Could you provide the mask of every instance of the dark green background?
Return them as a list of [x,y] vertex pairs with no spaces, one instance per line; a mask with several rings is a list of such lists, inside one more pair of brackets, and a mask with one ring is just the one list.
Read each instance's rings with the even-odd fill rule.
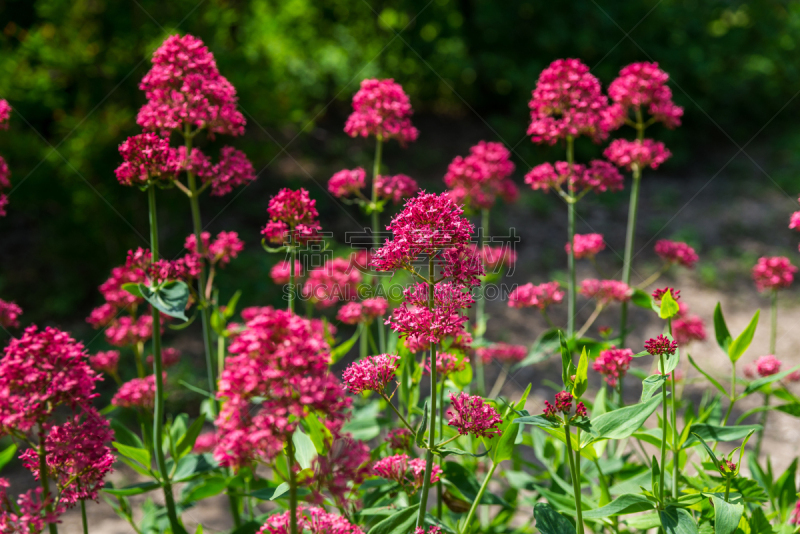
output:
[[[15,109],[9,132],[0,132],[0,151],[10,164],[14,186],[8,216],[0,221],[0,297],[18,301],[26,311],[25,322],[76,323],[101,301],[96,288],[131,247],[146,246],[147,216],[145,195],[118,185],[112,172],[119,162],[116,146],[138,130],[134,118],[145,97],[136,86],[149,67],[150,54],[170,32],[189,32],[203,39],[216,56],[221,72],[236,86],[249,127],[243,139],[219,138],[205,147],[213,154],[225,142],[247,151],[261,177],[244,195],[202,200],[210,230],[238,230],[250,247],[222,283],[248,287],[252,303],[276,297],[265,273],[272,261],[257,246],[269,196],[282,185],[305,186],[319,202],[324,225],[339,232],[357,227],[357,221],[344,216],[319,186],[340,166],[370,165],[371,144],[348,139],[341,130],[358,83],[365,77],[395,77],[411,95],[421,139],[405,151],[390,146],[387,156],[394,172],[406,171],[436,189],[449,160],[479,138],[501,139],[514,147],[518,184],[529,166],[561,155],[526,141],[527,103],[539,72],[556,57],[580,57],[606,85],[627,62],[655,60],[672,75],[675,100],[687,109],[682,129],[657,134],[676,154],[665,170],[678,174],[701,162],[716,149],[735,150],[768,124],[753,144],[762,147],[773,179],[791,191],[798,163],[793,153],[800,81],[800,2],[663,0],[659,2],[471,0],[416,0],[385,2],[366,0],[199,1],[193,0],[8,0],[0,2],[0,93]],[[163,248],[177,254],[191,228],[187,201],[174,189],[160,194]]]

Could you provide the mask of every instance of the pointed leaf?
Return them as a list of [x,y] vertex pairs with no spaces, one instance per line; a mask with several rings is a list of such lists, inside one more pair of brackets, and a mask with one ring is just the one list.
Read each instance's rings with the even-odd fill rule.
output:
[[363,324],[360,324],[351,338],[335,347],[331,351],[331,363],[335,363],[338,361],[350,351],[360,336],[363,331]]
[[648,310],[652,310],[652,300],[651,295],[644,291],[638,288],[634,288],[633,293],[631,297],[631,302],[637,306]]
[[159,482],[145,482],[143,483],[135,484],[121,488],[105,488],[101,491],[117,496],[124,496],[137,495],[151,491],[160,487]]
[[728,329],[722,312],[720,303],[717,303],[714,313],[714,322],[715,336],[718,344],[723,351],[727,353],[730,345],[732,341],[732,337]]
[[751,344],[758,322],[760,314],[760,310],[757,310],[750,322],[743,332],[732,341],[728,349],[728,354],[730,359],[733,363],[737,362]]
[[699,367],[696,362],[692,358],[690,354],[688,357],[690,364],[716,387],[723,395],[727,396],[728,394],[724,387],[714,378]]
[[143,284],[138,285],[140,291],[144,299],[157,309],[166,315],[186,321],[188,320],[185,314],[186,307],[188,303],[190,293],[187,284],[181,281],[170,281],[153,288],[148,287]]
[[673,297],[671,290],[669,290],[664,294],[662,295],[659,313],[659,317],[662,319],[669,319],[673,317],[678,313],[679,309],[678,304]]
[[640,428],[661,403],[661,397],[654,397],[647,402],[625,407],[597,416],[591,420],[592,434],[583,434],[581,448],[592,442],[604,439],[612,439],[619,440],[629,437]]
[[718,442],[724,442],[735,441],[743,438],[753,430],[759,430],[761,425],[719,426],[701,423],[696,423],[691,426],[691,432],[693,436],[688,438],[684,444],[684,447],[689,447],[696,443],[699,437],[703,441]]
[[748,395],[753,392],[758,390],[762,387],[780,380],[800,369],[800,364],[788,370],[782,372],[757,379],[749,383],[746,387],[744,392],[740,398]]
[[125,445],[118,442],[112,442],[112,444],[117,451],[122,455],[137,462],[148,469],[151,464],[151,459],[150,452],[143,448],[137,448]]
[[0,453],[0,470],[13,458],[15,453],[17,449],[17,445],[12,443],[1,452]]
[[637,494],[623,494],[618,497],[608,504],[600,508],[583,512],[583,519],[601,519],[616,516],[640,512],[654,509],[655,505],[648,498],[643,495]]
[[537,503],[534,507],[534,517],[536,521],[536,528],[543,534],[575,534],[576,530],[575,526],[566,518],[554,510],[549,504],[543,503]]
[[655,393],[661,389],[667,378],[666,375],[657,374],[649,376],[643,381],[643,388],[640,402],[645,402],[652,398]]
[[581,398],[585,392],[588,386],[588,358],[585,346],[582,351],[581,355],[575,376],[575,382],[572,391],[573,396],[577,399]]
[[715,534],[733,534],[738,526],[744,511],[744,506],[741,504],[732,504],[728,503],[716,496],[711,496],[715,512]]
[[369,530],[370,534],[407,534],[413,531],[419,506],[417,504],[412,506],[399,510],[390,516],[376,524]]
[[178,442],[176,449],[177,458],[179,459],[192,450],[198,437],[203,429],[203,425],[205,421],[204,417],[198,417],[192,424]]
[[311,468],[312,462],[317,455],[315,447],[312,441],[308,436],[298,429],[296,429],[291,439],[295,449],[295,459],[302,469],[306,469]]
[[537,426],[541,428],[559,428],[560,424],[556,421],[553,421],[541,415],[536,415],[534,416],[527,416],[518,418],[514,420],[514,423],[521,424]]
[[140,290],[138,283],[126,283],[121,285],[122,289],[134,296],[140,298],[144,298],[144,296]]
[[424,437],[426,430],[428,414],[428,405],[426,400],[423,407],[423,413],[421,421],[416,430],[416,438],[415,442],[418,447],[424,447]]
[[691,434],[701,443],[706,450],[710,458],[714,464],[718,471],[720,471],[720,463],[713,451],[700,436],[695,433]]
[[698,534],[697,525],[692,516],[687,510],[670,506],[665,510],[660,512],[661,522],[666,534]]

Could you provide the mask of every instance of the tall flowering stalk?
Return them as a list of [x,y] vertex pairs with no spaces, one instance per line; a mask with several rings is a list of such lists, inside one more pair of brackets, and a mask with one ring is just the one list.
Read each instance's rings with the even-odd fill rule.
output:
[[[651,338],[645,342],[645,350],[652,355],[658,357],[659,361],[659,368],[663,374],[665,368],[667,358],[674,356],[678,347],[677,343],[664,335],[660,335],[655,338]],[[659,488],[659,494],[661,502],[664,503],[665,489],[665,476],[666,460],[667,438],[668,414],[667,383],[662,386],[662,431]],[[678,459],[677,455],[680,451],[676,451],[673,461],[677,463]],[[675,376],[673,375],[673,383],[674,385]]]
[[[614,130],[625,124],[636,129],[636,141],[618,139],[611,143],[604,154],[613,163],[632,172],[633,180],[631,191],[623,266],[622,280],[626,285],[630,283],[641,177],[642,170],[648,166],[655,169],[671,155],[662,143],[644,138],[645,129],[658,121],[671,129],[679,126],[683,109],[673,103],[671,89],[666,85],[670,75],[658,68],[658,63],[641,62],[629,65],[620,70],[619,76],[609,85],[608,93],[613,104],[603,113],[606,130]],[[620,344],[624,345],[627,329],[627,302],[621,308]],[[644,116],[645,109],[651,117],[645,121]]]
[[[574,141],[581,136],[587,136],[595,142],[600,142],[608,136],[608,127],[603,115],[607,107],[607,98],[602,94],[599,80],[590,73],[588,66],[576,59],[561,59],[553,62],[540,75],[530,101],[531,121],[528,130],[533,142],[553,145],[562,140],[566,142],[566,162],[557,162],[554,166],[548,163],[537,166],[526,175],[525,182],[534,189],[555,190],[567,204],[568,214],[568,243],[574,243],[576,212],[576,202],[590,190],[597,192],[622,189],[622,178],[610,164],[601,160],[593,160],[588,167],[574,163]],[[575,247],[570,247],[568,254],[568,314],[567,335],[572,336],[575,332],[576,294]]]

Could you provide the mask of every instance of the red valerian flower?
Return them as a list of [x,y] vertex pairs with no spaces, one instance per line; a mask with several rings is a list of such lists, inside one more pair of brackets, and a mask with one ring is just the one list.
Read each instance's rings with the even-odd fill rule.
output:
[[533,190],[542,190],[546,193],[550,190],[563,190],[565,185],[573,189],[576,195],[590,191],[597,193],[608,191],[619,191],[623,189],[624,183],[623,177],[614,166],[604,160],[592,160],[588,167],[581,164],[570,164],[564,161],[557,161],[554,165],[548,162],[536,166],[527,173],[524,180]]
[[267,211],[270,216],[270,220],[262,230],[262,234],[268,242],[281,245],[289,242],[292,237],[296,243],[303,244],[317,237],[321,228],[317,219],[319,214],[315,207],[316,201],[310,198],[308,191],[301,189],[295,191],[285,188],[276,195],[270,199]]
[[463,391],[457,396],[450,393],[451,406],[446,413],[449,418],[448,425],[456,428],[461,435],[471,435],[475,437],[484,437],[491,438],[501,433],[497,428],[498,424],[502,423],[502,419],[497,411],[483,400],[480,396],[471,396]]
[[380,140],[397,139],[403,147],[409,142],[415,141],[418,136],[418,131],[412,124],[410,118],[413,112],[409,99],[400,84],[395,83],[393,79],[363,79],[360,88],[354,96],[352,101],[353,113],[348,117],[344,130],[351,137],[363,136],[361,137],[375,136]]
[[783,289],[790,286],[798,269],[790,263],[789,259],[785,257],[761,257],[752,270],[752,276],[757,288],[759,291]]
[[401,174],[389,176],[379,175],[376,179],[375,184],[376,192],[379,199],[386,200],[390,200],[395,204],[399,204],[403,199],[412,197],[418,191],[419,187],[416,181],[407,175]]
[[15,328],[19,327],[19,317],[22,313],[22,310],[15,302],[0,300],[0,326],[4,328]]
[[[414,494],[423,486],[426,461],[422,458],[411,459],[405,454],[399,454],[380,459],[373,464],[372,470],[375,475],[400,484],[407,493]],[[439,482],[442,471],[441,467],[435,464],[432,464],[430,480],[432,484]]]
[[11,505],[9,498],[6,494],[6,490],[10,485],[7,479],[0,478],[0,532],[12,534],[21,533],[42,533],[49,523],[59,523],[59,515],[65,511],[64,506],[58,506],[54,512],[47,512],[48,505],[52,505],[52,494],[47,501],[41,497],[43,492],[41,487],[21,494],[17,497],[16,506]]
[[491,361],[496,360],[504,364],[514,364],[524,360],[528,353],[528,348],[523,345],[515,345],[504,343],[494,343],[494,344],[476,349],[476,354],[484,364],[490,363]]
[[676,290],[671,287],[655,289],[651,295],[654,301],[658,303],[667,292],[670,292],[673,299],[677,301],[680,299],[680,290]]
[[614,346],[609,349],[603,350],[593,364],[593,369],[603,375],[606,381],[610,386],[615,387],[628,371],[634,352],[630,349],[619,349]]
[[[281,285],[288,284],[290,281],[291,271],[290,270],[291,266],[289,261],[285,260],[273,266],[270,271],[270,276],[275,284]],[[295,260],[295,276],[296,280],[304,275],[302,268],[302,264],[299,261]]]
[[444,179],[445,184],[451,189],[451,196],[457,204],[463,204],[471,209],[490,209],[494,204],[498,196],[510,203],[517,198],[516,187],[509,178],[514,169],[514,165],[510,160],[510,153],[502,143],[481,141],[470,149],[470,154],[466,157],[457,156],[450,164]]
[[[465,360],[454,353],[446,352],[437,352],[436,357],[436,367],[438,376],[445,377],[453,373],[463,371],[465,368]],[[424,373],[429,376],[430,373],[430,358],[426,358],[425,362]]]
[[789,524],[800,525],[800,501],[798,501],[796,505],[794,510],[792,512],[789,520]]
[[657,240],[654,250],[656,254],[666,262],[672,264],[678,264],[691,269],[697,262],[699,258],[694,249],[687,244],[682,242],[678,242],[667,240]]
[[509,294],[508,301],[509,307],[521,308],[528,307],[536,307],[544,311],[549,305],[561,303],[565,294],[560,288],[560,284],[554,281],[535,286],[531,283],[525,284],[516,288]]
[[631,141],[623,139],[614,139],[605,150],[603,154],[611,162],[619,167],[630,171],[634,166],[640,170],[649,167],[656,169],[670,157],[671,153],[662,142],[658,142],[650,139],[638,140]]
[[[311,534],[364,534],[358,526],[352,524],[345,518],[334,514],[328,513],[323,509],[314,507],[298,508],[296,518],[299,532],[307,532]],[[290,524],[291,510],[282,513],[271,515],[266,521],[257,534],[290,534]]]
[[333,258],[318,269],[310,270],[307,274],[307,278],[302,290],[302,296],[312,302],[319,308],[328,308],[341,301],[351,300],[358,293],[357,289],[362,280],[362,275],[357,269],[353,268],[349,259],[341,258]]
[[196,235],[191,233],[185,240],[184,247],[192,253],[197,254],[203,257],[212,264],[227,265],[233,259],[237,257],[244,247],[244,243],[240,240],[236,232],[223,232],[219,233],[213,242],[210,241],[210,232],[201,232],[202,246],[202,251],[198,251]]
[[758,375],[762,377],[770,376],[778,373],[783,363],[773,355],[766,355],[758,358],[752,365]]
[[[135,378],[123,384],[111,400],[111,404],[115,406],[127,408],[136,408],[148,411],[154,408],[156,390],[155,381],[155,375],[150,375],[143,378]],[[166,372],[163,377],[166,378]]]
[[379,393],[383,393],[386,387],[391,381],[395,379],[395,375],[398,365],[399,356],[388,354],[382,354],[377,356],[369,356],[350,365],[343,373],[343,381],[346,389],[354,394],[359,394],[365,391],[375,391]]
[[455,336],[459,334],[467,317],[461,314],[461,310],[469,308],[474,301],[470,293],[463,290],[461,286],[448,282],[435,285],[432,309],[428,307],[428,285],[423,283],[408,287],[404,291],[405,300],[400,307],[395,309],[392,316],[386,322],[391,328],[405,337],[413,344],[417,342],[430,343],[438,343],[448,336]]
[[171,161],[174,156],[173,150],[169,146],[169,140],[153,133],[145,133],[130,137],[120,145],[119,151],[124,161],[115,171],[116,177],[121,185],[132,186],[145,186],[152,180],[168,181],[174,178],[171,166]]
[[631,112],[646,109],[654,120],[661,122],[668,128],[673,128],[680,125],[680,119],[683,114],[683,109],[673,103],[671,90],[667,85],[669,75],[658,67],[658,63],[639,62],[629,65],[620,70],[619,77],[609,84],[608,92],[613,104],[604,112],[606,128],[613,130],[619,127],[630,119]]
[[396,450],[407,450],[410,448],[413,435],[409,429],[405,428],[391,429],[387,434],[385,441],[389,443],[389,447]]
[[344,509],[353,497],[356,489],[367,477],[370,473],[370,468],[368,463],[370,459],[370,447],[362,441],[357,441],[349,437],[342,437],[334,440],[328,455],[317,455],[311,464],[315,475],[308,480],[315,498],[319,502],[323,501],[322,491],[327,490],[333,498],[337,505]]
[[645,350],[650,354],[654,356],[669,356],[674,355],[678,347],[677,341],[671,341],[663,335],[660,335],[655,338],[648,339],[645,343]]
[[110,350],[106,351],[101,351],[89,357],[89,364],[96,372],[104,372],[111,375],[116,375],[117,372],[120,355],[119,351],[115,350]]
[[366,184],[366,174],[362,166],[355,169],[344,169],[335,173],[329,180],[328,185],[328,191],[336,197],[341,198],[356,194],[362,190]]
[[[602,234],[594,233],[589,234],[575,234],[574,237],[575,250],[574,254],[576,259],[592,258],[601,251],[605,249],[605,243]],[[565,251],[570,255],[571,248],[570,243],[565,244]]]
[[568,421],[577,417],[587,417],[587,411],[582,401],[578,402],[575,409],[575,415],[571,416],[573,396],[569,391],[561,391],[555,395],[555,406],[545,400],[545,408],[543,413],[546,418],[555,420],[559,419],[558,412],[562,413]]
[[615,280],[606,280],[588,279],[582,281],[581,286],[580,293],[589,298],[595,298],[600,305],[606,305],[612,302],[625,302],[629,300],[633,293],[633,289],[623,282]]
[[673,332],[673,337],[679,346],[685,346],[694,341],[704,341],[706,338],[706,334],[704,322],[700,317],[696,316],[683,315],[673,320],[672,326]]
[[229,146],[224,146],[221,151],[219,162],[208,172],[200,175],[203,183],[211,182],[211,196],[223,196],[229,193],[235,188],[240,186],[249,184],[257,178],[252,164],[245,154],[241,151]]

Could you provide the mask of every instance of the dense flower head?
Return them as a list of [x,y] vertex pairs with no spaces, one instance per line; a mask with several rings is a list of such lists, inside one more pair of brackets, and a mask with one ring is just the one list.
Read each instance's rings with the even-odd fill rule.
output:
[[561,303],[565,295],[564,291],[560,289],[560,284],[554,281],[541,284],[536,286],[531,283],[525,284],[516,288],[509,294],[508,301],[508,305],[515,308],[534,307],[544,310],[550,305]]
[[22,309],[15,302],[0,300],[0,327],[7,329],[8,328],[14,328],[19,327],[19,317],[22,313]]
[[94,397],[95,382],[102,379],[87,365],[88,356],[82,344],[76,341],[67,333],[51,327],[40,330],[34,324],[25,329],[21,337],[11,339],[0,362],[0,434],[4,434],[11,430],[26,433],[36,425],[44,422],[62,405],[75,410],[89,406]]
[[[516,262],[517,256],[510,244],[505,244],[498,247],[492,247],[488,245],[484,245],[480,251],[480,255],[483,261],[484,267],[487,273],[497,272],[500,268],[513,266]],[[477,251],[477,245],[472,248]]]
[[391,429],[387,434],[385,441],[389,443],[389,448],[397,450],[408,450],[411,446],[413,435],[409,429],[405,428]]
[[123,162],[115,171],[116,177],[121,185],[132,186],[145,186],[152,180],[170,180],[175,176],[171,171],[173,152],[170,148],[168,139],[153,133],[145,133],[130,137],[120,145],[119,150],[120,154],[123,158]]
[[200,433],[195,441],[192,451],[195,454],[201,454],[211,452],[214,450],[217,441],[215,432],[211,431]]
[[412,124],[410,118],[413,112],[409,99],[403,90],[402,86],[391,79],[363,79],[359,91],[354,95],[352,103],[353,113],[348,117],[344,130],[351,137],[361,136],[366,137],[373,135],[382,140],[396,139],[403,145],[416,140],[418,136],[418,131]]
[[691,269],[695,266],[699,258],[694,249],[686,243],[667,240],[660,240],[656,242],[654,249],[656,254],[666,262],[672,264],[678,264]]
[[111,404],[115,406],[126,408],[138,408],[144,410],[152,410],[154,406],[156,389],[155,379],[155,375],[150,375],[143,378],[135,378],[121,385],[119,389],[112,399]]
[[388,308],[388,301],[380,297],[366,299],[361,302],[349,302],[342,306],[337,313],[337,320],[347,324],[354,325],[363,322],[370,322],[378,317],[385,315]]
[[461,286],[447,282],[435,285],[432,310],[428,306],[428,285],[423,283],[410,286],[403,291],[405,299],[401,306],[395,309],[391,317],[386,322],[392,329],[399,333],[413,344],[417,341],[431,343],[438,343],[448,336],[455,336],[459,334],[467,317],[461,314],[461,310],[469,308],[474,301],[470,293],[463,290]]
[[89,363],[92,369],[98,372],[104,372],[111,375],[115,375],[117,372],[120,355],[119,351],[115,350],[109,350],[107,351],[101,351],[89,357]]
[[389,176],[379,175],[375,180],[375,185],[377,197],[382,200],[390,200],[395,204],[399,204],[403,199],[412,197],[419,189],[418,183],[412,178],[404,174],[398,174]]
[[[387,228],[394,235],[391,240],[387,239],[383,247],[374,252],[370,263],[377,271],[386,271],[409,268],[414,260],[423,255],[436,256],[442,251],[452,250],[457,254],[462,253],[468,246],[473,227],[471,223],[462,216],[463,210],[459,207],[445,194],[439,195],[421,192],[417,196],[408,200],[400,213],[395,216]],[[439,258],[443,264],[450,263]]]
[[[285,310],[264,307],[243,311],[241,315],[247,319],[246,327],[232,339],[224,369],[219,380],[218,398],[226,400],[217,418],[218,442],[214,454],[222,466],[237,468],[253,464],[257,461],[271,461],[281,451],[286,440],[295,430],[297,422],[313,410],[329,428],[337,428],[344,422],[346,409],[351,401],[345,396],[343,387],[329,371],[330,348],[319,325]],[[257,399],[261,410],[255,410],[253,404]]]
[[567,391],[561,391],[555,395],[555,408],[559,411],[564,414],[569,414],[571,410],[572,406],[573,395]]
[[[424,482],[424,475],[426,468],[426,460],[422,458],[415,458],[407,461],[413,477],[413,485],[415,489],[421,488]],[[430,483],[435,484],[439,482],[442,471],[441,467],[436,464],[431,464]]]
[[7,211],[6,209],[9,203],[7,194],[1,193],[0,194],[0,217],[5,216],[7,215]]
[[471,209],[490,209],[495,203],[498,196],[509,202],[513,202],[517,196],[516,186],[509,178],[515,167],[510,158],[510,153],[502,143],[481,141],[476,145],[472,147],[469,155],[465,157],[457,156],[450,164],[444,179],[445,184],[451,189],[450,194],[456,203],[463,204]]
[[[118,347],[126,347],[136,345],[140,343],[148,341],[152,336],[153,323],[151,315],[143,315],[135,319],[129,316],[122,316],[115,320],[105,328],[104,334],[107,342],[112,345]],[[162,325],[161,329],[163,332],[163,315],[161,318]]]
[[353,498],[355,490],[370,474],[370,447],[362,441],[355,440],[350,437],[343,437],[335,439],[328,454],[316,456],[312,464],[314,476],[308,479],[315,498],[319,502],[323,501],[322,491],[326,490],[331,495],[338,506],[345,508],[348,502]]
[[589,298],[593,298],[597,300],[598,304],[605,305],[611,302],[625,302],[629,300],[633,293],[633,289],[628,285],[623,282],[615,280],[606,280],[588,279],[582,281],[580,291],[581,294]]
[[576,59],[560,59],[553,62],[540,74],[529,105],[531,112],[531,123],[527,132],[535,143],[545,143],[553,145],[560,139],[585,135],[597,143],[609,134],[603,124],[602,113],[607,106],[607,99],[602,93],[599,80],[589,72],[589,67]]
[[[93,408],[89,408],[80,415],[76,415],[64,424],[50,427],[44,443],[47,471],[50,480],[54,480],[61,490],[59,502],[71,506],[79,500],[97,500],[99,490],[103,488],[105,475],[111,472],[115,458],[107,444],[113,440],[114,433],[111,429],[108,421]],[[22,463],[38,480],[40,476],[38,453],[33,449],[29,449],[21,455]]]
[[26,534],[43,532],[49,523],[59,523],[59,515],[65,511],[65,507],[62,505],[52,512],[48,512],[47,508],[52,502],[52,493],[49,499],[42,499],[43,491],[41,487],[22,493],[17,497],[16,506],[11,505],[9,497],[5,493],[10,484],[7,479],[0,478],[0,531],[4,534]]
[[362,311],[364,318],[368,321],[376,319],[378,317],[385,315],[388,309],[389,305],[388,301],[380,296],[363,300],[361,303],[362,305]]
[[779,373],[782,365],[782,362],[773,355],[769,355],[761,356],[751,364],[745,368],[745,373],[749,378],[753,378],[757,375],[761,377],[770,376]]
[[[451,334],[445,337],[445,340],[441,342],[442,346],[446,346],[448,351],[459,351],[467,353],[472,350],[472,335],[464,328],[469,326],[463,322],[458,329]],[[405,338],[404,343],[406,348],[412,353],[418,353],[422,351],[428,351],[430,348],[430,343],[422,338],[415,336],[410,336]]]
[[[323,508],[310,507],[298,509],[296,514],[298,532],[307,532],[311,534],[363,534],[362,530],[357,526],[350,523],[346,518],[327,512]],[[256,534],[290,534],[290,526],[291,510],[281,513],[275,514],[267,518],[266,522]]]
[[528,348],[523,345],[516,345],[500,342],[484,347],[479,347],[476,351],[476,355],[485,364],[489,363],[494,360],[504,364],[513,364],[518,363],[525,359],[528,353]]
[[797,211],[791,214],[790,218],[789,229],[792,229],[800,231],[800,211]]
[[244,243],[239,239],[237,232],[229,232],[221,231],[211,243],[209,232],[201,232],[202,250],[198,250],[197,243],[197,239],[195,234],[190,234],[185,241],[184,247],[192,253],[201,255],[212,264],[227,265],[233,259],[237,257],[244,247]]
[[8,129],[8,124],[12,110],[12,108],[8,102],[8,101],[4,99],[0,99],[0,129]]
[[329,180],[328,185],[328,191],[336,197],[341,198],[356,194],[366,186],[366,174],[362,166],[355,169],[344,169],[335,173]]
[[219,72],[213,55],[199,39],[187,34],[183,36],[175,35],[169,36],[153,54],[151,70],[145,75],[138,87],[145,92],[148,102],[140,109],[136,121],[144,130],[159,131],[165,134],[174,129],[182,130],[186,126],[192,126],[197,129],[207,128],[210,134],[242,135],[244,131],[245,119],[237,108],[236,89]]
[[[270,271],[270,276],[274,283],[280,285],[288,284],[290,282],[291,270],[291,265],[289,261],[283,260],[272,267]],[[296,280],[304,275],[301,262],[295,259],[295,274]]]
[[654,120],[662,122],[667,128],[673,128],[680,125],[680,120],[684,110],[673,103],[671,90],[667,85],[669,75],[658,67],[658,63],[639,62],[629,65],[620,70],[619,76],[609,84],[608,93],[613,103],[605,112],[609,129],[615,129],[622,125],[628,119],[632,110],[647,110]]
[[348,302],[339,309],[336,316],[337,320],[345,324],[355,325],[362,321],[362,305],[358,302]]
[[[162,365],[164,369],[172,367],[176,365],[180,362],[182,354],[180,350],[173,348],[166,347],[162,349]],[[154,359],[152,353],[146,357],[146,363],[149,365],[153,365]]]
[[261,232],[265,239],[271,243],[281,245],[289,242],[292,237],[298,244],[304,244],[316,237],[321,229],[317,218],[319,214],[315,207],[316,201],[310,198],[308,191],[302,188],[295,191],[285,188],[270,199],[267,211],[271,219]]
[[761,257],[752,270],[752,277],[759,291],[783,289],[790,286],[798,269],[790,263],[789,259],[785,257]]
[[664,335],[660,335],[655,338],[648,339],[645,343],[645,350],[650,354],[654,356],[669,356],[674,355],[678,347],[677,342],[671,340]]
[[200,174],[203,183],[211,182],[211,196],[223,196],[231,192],[234,188],[251,183],[257,178],[252,164],[245,153],[230,146],[226,146],[221,149],[219,162],[211,168],[209,172]]
[[619,191],[623,189],[624,183],[623,177],[614,166],[604,160],[592,160],[588,167],[581,164],[570,164],[564,161],[557,161],[554,165],[548,162],[540,164],[529,171],[524,178],[525,183],[535,190],[542,190],[546,193],[550,190],[562,190],[565,185],[578,193],[589,191],[597,193],[608,191]]
[[496,409],[488,404],[479,396],[473,396],[461,391],[457,397],[450,392],[451,407],[445,412],[449,418],[448,425],[456,428],[461,435],[471,435],[475,437],[484,437],[491,438],[501,432],[496,428],[498,424],[502,423],[502,419]]
[[656,170],[661,164],[671,157],[671,153],[662,142],[658,142],[650,139],[636,140],[614,139],[604,151],[604,156],[615,165],[630,171],[634,166],[640,170],[649,167]]
[[440,534],[441,530],[439,526],[434,525],[427,528],[421,527],[416,527],[414,534]]
[[[453,373],[463,371],[465,368],[465,360],[452,352],[437,352],[436,357],[436,369],[439,377],[445,377]],[[430,359],[428,358],[425,362],[425,366],[424,370],[425,374],[430,374]]]
[[598,357],[593,364],[593,369],[603,375],[607,383],[611,386],[616,387],[619,381],[624,377],[628,370],[633,356],[633,351],[630,349],[619,349],[614,346],[610,347],[612,348],[601,351]]
[[[574,234],[574,254],[576,259],[592,258],[601,251],[605,249],[605,242],[602,234],[594,233],[589,234]],[[570,243],[565,244],[565,251],[570,255],[571,248]]]
[[358,294],[357,288],[363,278],[361,272],[352,266],[350,259],[340,258],[334,258],[325,263],[321,268],[308,271],[306,281],[302,289],[302,296],[312,302],[319,308],[328,308],[341,301],[349,301]]
[[350,365],[343,373],[343,380],[345,388],[353,394],[358,394],[364,391],[375,391],[379,393],[383,393],[385,388],[391,381],[395,379],[395,374],[398,366],[399,356],[388,354],[382,354],[375,356],[369,356]]
[[705,325],[701,317],[685,315],[677,318],[673,320],[672,327],[673,337],[679,346],[685,346],[694,341],[704,341],[706,337]]
[[[399,454],[380,459],[372,465],[372,471],[376,475],[399,484],[404,490],[410,494],[416,493],[423,486],[426,461],[422,458],[411,459],[405,454]],[[431,468],[430,482],[434,484],[439,482],[442,471],[440,466],[433,464]]]
[[680,290],[677,290],[671,287],[665,287],[663,288],[659,288],[653,291],[651,295],[654,301],[659,302],[661,301],[663,296],[669,291],[674,300],[678,301],[680,298]]

